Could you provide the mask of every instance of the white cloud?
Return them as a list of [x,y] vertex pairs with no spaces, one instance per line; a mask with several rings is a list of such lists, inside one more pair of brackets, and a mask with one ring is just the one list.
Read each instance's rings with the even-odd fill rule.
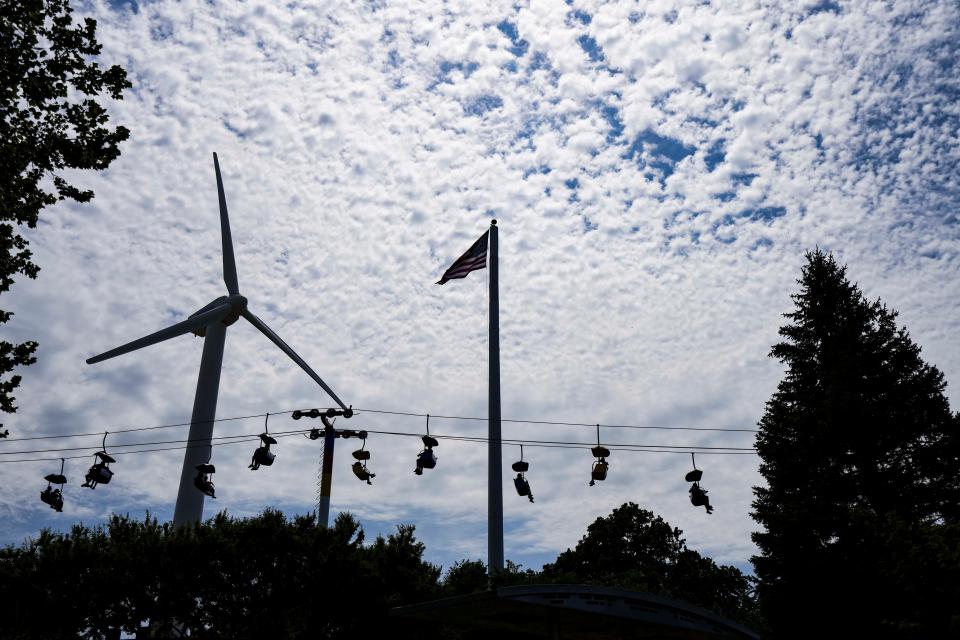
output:
[[[483,231],[490,216],[500,219],[503,412],[506,417],[664,426],[752,427],[782,372],[768,357],[806,250],[818,245],[836,252],[866,293],[895,306],[928,357],[955,383],[960,377],[958,333],[958,110],[948,52],[956,53],[957,6],[948,2],[863,3],[807,15],[812,7],[747,5],[575,3],[593,19],[586,25],[558,3],[434,5],[412,2],[377,9],[351,5],[142,3],[135,14],[92,2],[106,61],[124,64],[135,87],[110,113],[133,132],[119,160],[104,174],[77,177],[98,193],[92,205],[58,205],[31,238],[42,273],[36,282],[19,282],[4,305],[18,313],[6,327],[14,339],[37,338],[40,363],[24,371],[19,413],[5,421],[14,434],[92,431],[183,421],[190,415],[201,342],[186,337],[89,368],[83,359],[183,317],[223,292],[211,151],[220,153],[243,293],[255,311],[309,361],[345,400],[358,406],[479,417],[486,414],[486,272],[436,288],[437,276]],[[698,456],[717,511],[709,519],[686,500],[686,455],[615,452],[608,482],[587,488],[590,457],[586,451],[527,450],[536,504],[514,496],[505,475],[508,558],[544,558],[574,544],[591,520],[627,500],[637,501],[684,529],[690,542],[723,561],[743,563],[751,554],[750,486],[760,482],[755,457]],[[375,435],[369,443],[377,476],[372,487],[355,482],[341,442],[333,503],[378,523],[416,521],[437,558],[476,557],[485,551],[485,448],[444,441],[437,470],[418,478],[412,472],[418,440]],[[67,511],[56,520],[35,500],[45,465],[1,465],[5,540],[16,541],[43,524],[95,519],[114,509],[171,511],[181,452],[119,458],[116,483],[91,492],[77,488],[87,461],[68,464]],[[228,332],[218,412],[223,417],[329,404],[323,393],[261,336],[241,321]],[[275,503],[302,512],[313,507],[318,448],[300,437],[281,439],[277,465],[254,473],[245,468],[255,442],[216,449],[218,507],[244,514]],[[607,429],[603,438],[621,442],[750,446],[750,436]],[[591,429],[504,424],[504,437],[591,441]],[[421,419],[363,415],[350,426],[419,432]],[[435,421],[436,432],[483,435],[484,423]],[[216,434],[255,433],[263,426],[256,420],[220,423]],[[528,45],[522,58],[497,25],[505,19]],[[593,62],[577,39],[593,37],[605,57]],[[765,219],[754,211],[782,208],[784,215]]]

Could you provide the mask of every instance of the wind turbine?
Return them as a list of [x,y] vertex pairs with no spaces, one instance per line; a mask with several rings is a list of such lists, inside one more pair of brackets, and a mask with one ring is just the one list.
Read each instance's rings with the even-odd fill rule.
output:
[[181,322],[86,360],[87,364],[93,364],[143,348],[190,332],[204,338],[204,342],[190,428],[174,515],[174,525],[181,525],[201,521],[205,495],[194,487],[193,474],[198,464],[208,463],[215,416],[223,353],[227,327],[243,317],[274,343],[307,373],[342,409],[347,417],[352,413],[332,390],[297,353],[260,319],[249,310],[247,298],[240,294],[226,203],[217,154],[213,155],[218,190],[223,259],[223,277],[229,295],[218,297]]

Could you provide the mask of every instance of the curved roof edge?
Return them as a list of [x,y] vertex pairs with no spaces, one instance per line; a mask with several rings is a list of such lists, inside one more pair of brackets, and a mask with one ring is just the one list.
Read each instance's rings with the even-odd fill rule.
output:
[[746,640],[759,640],[760,636],[742,625],[685,602],[644,592],[608,587],[574,584],[544,584],[502,587],[494,590],[400,607],[392,609],[390,615],[403,618],[432,619],[455,623],[459,618],[462,623],[481,628],[492,628],[510,618],[519,627],[526,618],[529,622],[542,621],[544,609],[555,611],[550,617],[572,626],[585,625],[595,626],[599,618],[616,620],[617,625],[656,628],[678,637],[735,638]]

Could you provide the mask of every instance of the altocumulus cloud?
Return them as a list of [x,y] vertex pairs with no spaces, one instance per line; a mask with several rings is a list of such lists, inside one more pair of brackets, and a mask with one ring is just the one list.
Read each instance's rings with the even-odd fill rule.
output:
[[[223,291],[211,150],[220,152],[242,286],[255,312],[285,337],[349,403],[362,407],[485,416],[486,362],[485,271],[440,288],[431,283],[496,218],[500,219],[503,411],[507,417],[666,426],[753,427],[782,372],[767,356],[807,248],[834,250],[866,293],[894,305],[929,359],[956,385],[960,372],[957,341],[960,90],[956,78],[960,9],[955,2],[807,2],[715,4],[697,2],[371,3],[364,4],[157,2],[81,3],[80,11],[98,18],[105,59],[126,66],[135,87],[110,113],[133,131],[121,158],[106,173],[77,177],[98,194],[93,204],[50,209],[31,239],[43,271],[38,281],[19,283],[6,304],[18,314],[6,328],[17,338],[38,338],[40,363],[26,370],[19,413],[6,421],[16,435],[105,430],[189,419],[201,342],[186,337],[89,368],[84,358],[180,319]],[[616,452],[608,482],[589,489],[587,451],[528,449],[536,505],[506,494],[507,556],[535,566],[576,542],[590,521],[626,500],[638,501],[683,528],[692,544],[741,567],[751,553],[750,487],[760,481],[753,456],[698,456],[718,510],[708,519],[686,501],[685,455]],[[485,447],[444,441],[437,470],[420,478],[412,473],[417,440],[372,437],[374,486],[357,484],[341,455],[334,482],[334,508],[352,510],[375,532],[404,521],[417,523],[435,562],[485,555]],[[78,489],[87,461],[70,463],[67,509],[58,517],[36,501],[44,465],[2,465],[2,539],[13,543],[43,527],[102,520],[112,511],[171,515],[181,452],[119,458],[115,483],[92,492]],[[225,417],[328,404],[321,391],[251,328],[240,323],[228,334],[218,413]],[[245,469],[252,444],[215,450],[219,499],[206,507],[245,514],[273,504],[295,513],[313,508],[318,449],[298,438],[281,440],[276,466],[254,473]],[[751,435],[609,430],[607,442],[750,446]],[[591,429],[505,424],[505,437],[590,441]],[[350,425],[416,432],[421,420],[367,415]],[[483,435],[484,423],[435,422],[435,432]],[[216,434],[257,432],[262,422],[222,422]],[[276,430],[294,424],[283,415],[270,422]]]

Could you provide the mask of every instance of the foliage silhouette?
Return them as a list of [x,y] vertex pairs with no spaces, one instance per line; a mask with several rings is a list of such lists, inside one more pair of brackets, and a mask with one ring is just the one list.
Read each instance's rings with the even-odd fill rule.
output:
[[193,527],[175,528],[147,516],[144,521],[114,515],[106,527],[92,529],[77,525],[67,534],[44,533],[20,547],[8,547],[0,553],[0,596],[7,612],[0,619],[0,636],[6,639],[75,637],[108,638],[118,630],[133,634],[147,621],[161,637],[172,637],[176,625],[188,627],[195,638],[277,637],[290,638],[350,638],[385,620],[388,608],[437,597],[440,569],[423,561],[424,545],[415,539],[413,526],[401,526],[396,533],[365,546],[363,531],[350,514],[341,514],[329,530],[319,526],[314,514],[287,519],[277,511],[267,510],[255,518],[235,519],[224,513]]
[[822,634],[828,619],[835,635],[923,637],[960,629],[960,564],[956,542],[960,503],[960,416],[950,413],[942,373],[920,359],[920,349],[896,323],[897,314],[878,301],[868,302],[832,256],[818,250],[807,254],[789,322],[779,330],[784,339],[770,353],[788,368],[760,422],[757,446],[766,487],[755,487],[754,518],[765,529],[752,535],[761,552],[753,558],[762,612],[775,637],[803,637]]
[[446,597],[485,591],[488,587],[537,584],[583,584],[614,587],[647,592],[688,602],[750,626],[757,626],[757,613],[753,600],[750,580],[734,567],[721,565],[686,547],[682,531],[634,503],[625,503],[607,516],[596,520],[574,549],[562,552],[554,563],[546,564],[541,572],[530,570],[508,561],[504,570],[489,578],[485,564],[479,560],[463,560],[452,565],[444,576],[443,592]]
[[632,502],[628,502],[616,509],[606,518],[599,518],[590,525],[587,532],[574,549],[561,553],[555,562],[544,566],[543,575],[549,582],[594,584],[643,591],[688,602],[750,626],[756,624],[750,581],[736,567],[719,565],[686,546],[681,530],[673,527],[660,517]]
[[224,513],[193,527],[175,528],[147,515],[143,521],[114,515],[105,527],[90,528],[78,524],[67,534],[44,531],[34,540],[0,550],[0,598],[7,610],[0,618],[0,638],[15,640],[30,638],[110,638],[121,631],[134,635],[148,623],[156,637],[173,637],[177,627],[187,627],[196,638],[270,637],[295,638],[344,638],[388,628],[391,638],[471,637],[468,631],[449,626],[433,628],[398,624],[387,617],[389,608],[508,585],[554,583],[586,583],[637,589],[678,598],[748,623],[750,608],[748,580],[733,567],[722,567],[686,548],[679,531],[631,502],[596,521],[575,550],[568,550],[540,573],[510,562],[490,580],[480,560],[455,562],[441,579],[441,569],[424,561],[424,545],[415,538],[414,526],[400,525],[395,533],[366,544],[362,528],[350,514],[342,513],[329,530],[319,526],[314,513],[289,519],[270,509],[251,519],[236,519]]
[[[96,21],[88,17],[75,25],[69,0],[0,0],[0,151],[0,294],[9,290],[18,273],[34,279],[39,271],[21,231],[23,226],[35,228],[41,209],[65,198],[87,203],[94,193],[69,184],[62,174],[63,169],[105,169],[119,154],[119,144],[130,135],[125,127],[109,128],[107,112],[97,99],[102,96],[119,101],[124,89],[131,86],[123,69],[115,65],[103,70],[94,59],[102,49],[96,38]],[[14,368],[35,363],[36,342],[28,341],[18,344],[0,341],[0,376],[7,376]],[[0,379],[0,410],[11,414],[17,410],[12,393],[22,380],[19,374]],[[0,310],[0,324],[8,321],[12,313]]]

